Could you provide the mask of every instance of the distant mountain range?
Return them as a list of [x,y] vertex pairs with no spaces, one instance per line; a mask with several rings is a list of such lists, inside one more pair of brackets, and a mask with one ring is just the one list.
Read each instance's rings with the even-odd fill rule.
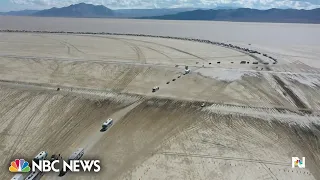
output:
[[237,9],[230,9],[208,10],[197,10],[179,13],[171,15],[167,15],[150,17],[142,17],[139,19],[152,19],[173,20],[201,20],[224,21],[247,22],[271,22],[294,23],[320,23],[320,8],[311,10],[282,9],[278,9],[260,10],[245,8],[241,8]]
[[0,15],[13,16],[28,16],[33,14],[39,11],[37,10],[23,10],[21,11],[16,11],[4,12],[0,12]]
[[112,10],[104,6],[81,3],[79,4],[71,5],[67,7],[46,9],[47,10],[33,10],[13,11],[4,13],[0,13],[0,15],[11,16],[29,16],[52,17],[56,17],[103,18],[125,18],[148,19],[178,20],[199,20],[226,21],[249,22],[275,22],[298,23],[320,23],[320,8],[311,10],[281,9],[257,10],[258,9],[241,8],[221,7],[217,9],[207,9],[185,8],[163,9],[128,9]]
[[154,16],[160,16],[174,14],[182,12],[197,10],[196,8],[173,8],[171,9],[126,9],[112,10],[115,12],[115,16],[118,17],[137,17]]
[[174,14],[181,12],[196,10],[196,8],[183,8],[161,9],[126,9],[112,10],[104,6],[100,5],[96,6],[91,4],[79,3],[80,4],[71,5],[67,7],[58,8],[54,8],[43,10],[31,10],[15,11],[0,13],[0,15],[9,16],[29,16],[52,17],[82,17],[91,18],[89,17],[104,18],[110,17],[117,18],[129,18],[149,16],[158,16]]
[[91,4],[80,3],[80,4],[71,5],[67,7],[57,8],[53,8],[36,12],[30,15],[33,15],[31,16],[51,17],[110,17],[114,15],[114,11],[104,6],[100,5],[96,6]]

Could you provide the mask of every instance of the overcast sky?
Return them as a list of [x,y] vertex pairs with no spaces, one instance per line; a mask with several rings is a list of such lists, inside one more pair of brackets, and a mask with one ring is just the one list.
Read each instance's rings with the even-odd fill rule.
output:
[[277,8],[284,8],[307,9],[312,9],[320,7],[320,0],[0,0],[0,12],[15,10],[32,9],[45,9],[53,7],[58,7],[67,6],[72,4],[76,4],[81,2],[94,4],[98,5],[104,5],[112,9],[127,8],[164,8],[187,7],[194,7],[213,8],[219,6],[223,6],[244,7],[260,9]]

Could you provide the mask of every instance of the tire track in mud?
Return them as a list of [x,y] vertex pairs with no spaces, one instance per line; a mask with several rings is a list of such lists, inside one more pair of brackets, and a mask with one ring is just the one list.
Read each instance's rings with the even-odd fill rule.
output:
[[[251,147],[250,150],[245,146],[243,146],[243,147],[249,155],[252,152],[259,151],[259,149],[263,148],[267,148],[271,146],[275,146],[280,140],[280,138],[278,134],[270,134],[270,132],[265,131],[261,130],[264,126],[260,124],[263,123],[259,121],[255,121],[256,118],[251,117],[247,116],[243,116],[241,121],[245,122],[246,119],[248,123],[243,124],[242,127],[245,126],[239,133],[241,138],[245,139],[246,142],[251,142],[257,146],[255,147]],[[259,135],[256,135],[255,138],[251,138],[253,137],[255,133],[253,132],[258,132]],[[269,113],[272,114],[272,113],[273,112]],[[259,157],[258,160],[260,160]]]
[[[11,135],[10,131],[15,124],[16,124],[15,121],[16,121],[18,116],[20,116],[20,114],[28,107],[24,104],[28,104],[27,105],[31,103],[31,100],[23,99],[20,103],[16,103],[16,106],[13,107],[19,107],[25,105],[25,106],[21,108],[23,109],[16,111],[18,112],[12,111],[7,111],[7,113],[6,113],[2,116],[0,117],[5,117],[5,115],[10,116],[10,114],[16,113],[10,117],[13,117],[2,131],[0,134],[1,135]],[[5,124],[7,122],[0,122]],[[17,136],[21,136],[19,135],[14,135]],[[17,124],[19,124],[18,122]]]
[[[83,54],[87,54],[86,53],[82,51],[72,44],[67,42],[68,41],[60,41],[63,43],[68,47],[69,50],[70,46],[77,51]],[[69,52],[69,54],[70,54],[70,53]]]
[[[11,160],[12,158],[12,157],[19,149],[16,147],[19,145],[30,125],[35,118],[35,117],[38,113],[38,111],[34,111],[28,119],[24,126],[23,126],[22,130],[20,130],[16,140],[14,142],[10,149],[10,155],[8,156]],[[50,98],[51,97],[44,97],[41,101],[40,98],[35,100],[35,106],[37,106],[36,110],[37,109],[41,109],[38,107],[42,107]],[[32,97],[29,102],[21,112],[20,110],[20,113],[31,104],[35,97]],[[12,123],[14,123],[13,121]],[[39,102],[40,101],[42,102]]]
[[[138,101],[128,105],[110,115],[114,121],[113,126],[118,123],[122,121],[127,115],[129,113],[134,110],[137,106],[143,102],[143,98],[142,100],[138,100]],[[95,131],[95,133],[90,135],[96,138],[91,138],[86,141],[83,142],[83,145],[80,146],[83,147],[87,150],[85,151],[90,151],[94,146],[95,145],[103,139],[103,136],[106,137],[106,133],[102,133],[99,131]],[[95,140],[92,140],[93,139]]]
[[[301,109],[308,109],[308,107],[293,91],[288,87],[289,86],[285,84],[284,81],[281,80],[279,76],[273,75],[272,76],[275,80],[280,86],[286,94],[288,94],[291,99],[292,99],[296,107],[300,108]],[[304,113],[309,114],[313,113],[309,111],[304,111]]]
[[[97,37],[97,35],[102,35],[107,36],[105,35],[122,36],[135,36],[159,38],[173,39],[177,40],[181,40],[190,41],[208,44],[216,45],[222,47],[231,49],[248,55],[254,58],[259,61],[263,62],[261,58],[254,56],[253,53],[257,53],[261,54],[260,52],[254,51],[247,48],[243,48],[230,44],[215,42],[209,40],[190,38],[175,37],[167,36],[160,36],[144,34],[140,34],[120,33],[112,33],[102,32],[98,33],[88,32],[74,32],[54,31],[41,31],[21,30],[12,30],[6,29],[8,30],[0,30],[0,32],[13,33],[28,33],[37,34],[60,34],[58,35],[66,34],[81,35],[81,36],[85,35],[89,36],[93,36]],[[262,54],[265,56],[273,60],[275,65],[277,63],[277,59],[274,58],[270,56]],[[264,67],[268,70],[269,69],[269,65]]]
[[[125,126],[130,122],[130,119],[128,118],[130,115],[130,113],[135,111],[135,109],[139,107],[139,104],[141,104],[144,100],[145,99],[141,99],[140,101],[141,102],[134,107],[129,111],[123,116],[122,115],[121,119],[117,119],[117,121],[119,121],[118,123]],[[120,132],[121,130],[122,129],[117,129],[116,133]],[[124,108],[127,108],[133,104],[129,105],[126,107]],[[149,112],[147,110],[146,109],[145,113]]]
[[114,87],[115,90],[120,92],[124,90],[138,75],[142,72],[144,68],[143,67],[139,67],[133,66],[134,67],[130,67],[129,71],[128,69],[127,71],[121,79],[117,81],[116,85]]
[[124,41],[125,42],[132,48],[130,49],[133,49],[137,55],[138,60],[143,63],[146,63],[146,59],[144,54],[140,48],[136,45],[135,44]]
[[[126,40],[132,41],[136,41],[146,43],[153,44],[164,47],[169,48],[169,49],[177,51],[181,53],[189,55],[193,57],[197,57],[195,58],[200,59],[206,62],[208,62],[208,60],[206,60],[206,59],[193,54],[176,48],[169,46],[157,43],[147,41],[131,39],[129,38],[121,38],[115,37],[99,36],[86,35],[84,36],[97,37],[112,39],[121,41],[121,40],[125,41]],[[163,54],[161,53],[157,51],[158,53]],[[126,41],[126,42],[130,43],[128,41]]]
[[32,58],[31,60],[36,63],[42,66],[43,66],[43,61],[42,61],[38,58]]
[[[176,118],[179,119],[186,119],[196,114],[197,114],[197,110],[192,107],[192,103],[187,102],[187,103],[182,102],[177,100],[167,100],[165,105],[162,105],[156,106],[157,108],[162,106],[168,106],[166,107],[170,109],[169,112]],[[187,135],[186,134],[188,131],[197,130],[201,128],[199,122],[195,122],[187,122],[188,126],[185,126],[182,131],[181,129],[179,132],[179,134]],[[178,113],[181,109],[182,108],[186,108],[186,112],[180,113]],[[158,101],[160,102],[164,100],[159,99]],[[171,110],[171,109],[173,109],[175,110]],[[189,137],[187,136],[186,136],[184,137]]]
[[[228,86],[228,85],[232,83],[229,82],[218,82],[218,85],[214,85],[218,87],[214,92],[216,92],[220,93],[224,91]],[[207,92],[213,87],[211,86],[207,86],[209,87],[202,89],[204,90],[199,93],[200,94]],[[200,69],[199,67],[198,69]]]
[[[95,59],[96,60],[93,60],[89,61],[93,63],[97,63],[116,64],[134,65],[141,66],[149,66],[168,67],[173,67],[166,64],[161,64],[141,63],[137,63],[129,61],[122,62],[109,60],[108,61]],[[245,72],[254,72],[261,73],[265,72],[271,74],[280,74],[299,75],[310,75],[319,76],[319,73],[298,73],[283,71],[270,71],[252,70],[248,70],[240,69],[236,71]],[[61,62],[70,62],[74,63],[81,62],[89,62],[85,59],[81,59],[77,58],[74,59],[70,58],[61,58],[45,57],[41,57],[42,60],[47,60]],[[39,57],[25,56],[17,56],[7,55],[5,56],[0,56],[1,57],[3,57],[15,59],[39,59]],[[211,67],[210,68],[226,70],[236,70],[233,68],[212,67]],[[189,65],[189,67],[193,67],[202,68],[202,66],[197,66]]]
[[[304,111],[307,111],[318,112],[317,110],[306,108],[299,108],[291,109],[287,107],[280,106],[268,107],[259,107],[244,105],[240,105],[221,103],[216,102],[208,101],[206,107],[210,106],[208,110],[213,109],[224,111],[232,109],[237,110],[237,112],[245,112],[245,114],[260,113],[264,112],[265,113],[276,111],[279,115],[283,114],[284,115],[292,115],[303,116],[305,115]],[[33,83],[29,83],[16,81],[0,80],[0,84],[2,83],[9,86],[15,86],[23,88],[30,86],[36,88],[45,89],[49,91],[56,91],[56,86],[48,85],[50,84]],[[79,89],[79,93],[86,94],[90,94],[89,92],[90,90],[94,90],[96,92],[106,92],[104,91],[97,90],[85,88],[74,88],[74,90]],[[188,102],[192,102],[192,104],[198,104],[197,108],[201,106],[199,105],[204,102],[203,101],[187,100],[180,100],[178,101]],[[119,94],[139,96],[140,97],[141,95],[130,93],[119,93],[118,91]],[[158,99],[167,100],[172,100],[172,98],[157,97]],[[66,89],[67,90],[71,88],[72,87],[58,86],[62,89]],[[314,114],[312,114],[313,115],[308,117],[319,117],[318,115]],[[154,96],[150,96],[144,95],[145,97],[150,98]],[[277,113],[272,115],[277,116]],[[243,110],[246,109],[246,111]]]
[[275,104],[279,106],[283,106],[283,102],[282,104],[281,101],[279,99],[275,98],[269,93],[268,93],[264,90],[262,89],[265,87],[262,87],[256,84],[252,81],[248,80],[246,80],[246,83],[249,84],[250,88],[253,88],[257,91],[253,91],[256,93],[258,92],[260,93],[266,97],[268,98],[264,100],[268,100],[268,103],[273,104]]
[[[114,87],[115,90],[120,92],[124,90],[142,71],[143,69],[143,67],[139,67],[133,66],[135,67],[130,67],[129,71],[127,71],[123,77],[118,81]],[[116,38],[99,36],[92,36],[94,37],[98,37],[115,40],[118,41],[125,43],[127,45],[136,52],[138,60],[142,63],[146,63],[146,59],[143,52],[142,51],[136,44],[120,39]]]
[[68,41],[60,40],[52,38],[37,34],[34,34],[34,36],[39,36],[45,39],[48,39],[58,42],[66,47],[67,47],[69,56],[71,53],[71,48],[75,49],[77,52],[84,54],[86,54],[86,53],[82,51],[72,44],[67,42]]
[[[91,123],[89,127],[88,125],[86,130],[91,132],[90,134],[86,136],[84,140],[83,139],[79,145],[79,146],[84,148],[86,153],[85,153],[84,157],[88,155],[92,155],[91,151],[95,149],[92,148],[95,148],[96,145],[99,145],[99,142],[104,141],[105,138],[108,138],[109,131],[102,133],[99,131],[99,127],[101,126],[90,126],[92,125]],[[139,100],[137,101],[127,105],[126,106],[115,110],[110,116],[111,117],[115,120],[114,121],[113,127],[118,123],[121,123],[122,119],[124,119],[127,114],[131,112],[134,108],[140,104],[143,100]],[[63,177],[65,178],[71,175],[70,173]],[[96,125],[97,123],[100,125],[102,124],[99,122],[94,122]],[[52,177],[48,177],[49,179],[53,179]],[[114,128],[111,128],[112,131]]]
[[[170,105],[171,103],[170,104],[171,101],[167,101],[168,104],[162,105],[164,106],[171,106],[166,109],[166,110],[170,110],[168,109],[173,108],[177,106],[178,107],[182,105],[184,104],[182,103],[183,104],[179,104],[179,101],[172,101],[172,104],[172,105]],[[131,158],[134,160],[136,159],[134,158],[138,156],[138,157],[140,160],[139,155],[140,157],[139,152],[137,154],[135,153],[131,156],[135,156]],[[127,162],[131,162],[129,163],[127,165],[123,165],[122,167],[127,168],[127,166],[131,166],[131,164],[130,163],[132,162],[136,162],[134,161],[127,161]],[[150,151],[145,151],[144,150],[140,153],[147,153],[151,154]],[[167,125],[167,124],[162,122],[164,125],[165,128]],[[188,112],[192,113],[188,108],[187,112]],[[150,147],[150,149],[148,150],[153,150],[152,148],[154,147]],[[172,120],[174,120],[174,116],[172,116]],[[140,113],[137,109],[137,112],[135,113]],[[177,124],[181,123],[181,121],[179,122],[177,122]],[[161,106],[161,102],[159,101],[160,106]],[[197,104],[193,105],[197,107]],[[142,160],[145,157],[141,157]],[[139,163],[140,161],[141,160],[137,161]],[[189,104],[185,105],[188,106]],[[193,103],[191,104],[190,105],[194,104]],[[160,128],[163,128],[163,125],[162,127]],[[167,136],[167,134],[164,135]],[[108,146],[110,146],[109,143]],[[166,121],[169,122],[171,121]],[[156,147],[157,143],[155,146]],[[86,113],[88,113],[87,111]],[[177,114],[179,114],[178,112]],[[182,114],[181,112],[180,114]],[[186,116],[188,116],[187,114]],[[128,118],[127,120],[129,120]],[[169,120],[171,120],[170,118]],[[155,151],[151,151],[153,152]],[[131,160],[130,158],[129,160]]]
[[[156,114],[160,113],[157,107],[162,106],[166,106],[166,109],[172,109],[165,104],[172,101],[164,100],[151,99],[145,99],[142,103],[130,111],[127,115],[123,117],[119,123],[119,127],[115,126],[110,132],[116,136],[124,137],[126,146],[131,146],[132,142],[135,148],[132,151],[127,149],[121,151],[121,153],[124,153],[122,157],[124,156],[124,160],[121,160],[121,163],[117,163],[118,167],[111,172],[106,172],[106,176],[110,179],[115,179],[121,177],[122,172],[127,172],[133,169],[138,165],[144,162],[153,155],[155,151],[157,151],[159,145],[163,145],[162,142],[166,142],[168,136],[171,137],[172,133],[176,134],[178,125],[181,125],[185,123],[179,123],[175,121],[176,117],[176,110],[171,111],[167,111],[168,115],[165,119],[158,116],[154,118],[150,118],[152,114]],[[111,138],[106,137],[106,140],[101,141],[105,141],[109,138],[109,142],[106,148],[116,149],[120,142]],[[137,128],[133,134],[125,131],[123,126],[129,129]],[[152,128],[156,128],[153,126],[157,126],[155,132],[151,132],[151,134],[145,130]],[[167,125],[172,123],[177,125],[167,127]],[[145,136],[151,137],[146,139]],[[169,104],[167,105],[172,106],[173,104]]]
[[[305,115],[306,114],[302,111],[310,111],[313,109],[303,108],[292,109],[285,107],[275,107],[277,106],[271,107],[256,107],[244,105],[225,104],[223,103],[215,103],[209,102],[207,106],[210,108],[215,109],[228,109],[232,108],[233,109],[237,111],[235,112],[241,112],[250,114],[250,112],[265,113],[271,113],[275,112],[279,114],[289,114],[301,116]],[[317,117],[316,115],[313,117]]]
[[[110,174],[110,179],[115,179],[120,177],[122,173],[123,172],[127,172],[132,170],[136,166],[144,162],[154,154],[156,154],[153,152],[157,151],[157,147],[163,142],[165,136],[172,133],[173,129],[166,129],[165,131],[161,131],[155,132],[155,133],[150,140],[142,141],[141,142],[141,146],[143,143],[143,147],[141,147],[132,152],[128,153],[127,157],[126,155],[125,161],[121,164],[119,166],[114,172]],[[155,123],[157,123],[158,122],[153,122]],[[148,122],[151,123],[153,123],[152,122]],[[166,124],[162,125],[165,126],[165,125]],[[139,134],[142,135],[144,134]],[[142,136],[141,139],[143,138]],[[158,140],[161,139],[160,141]]]
[[274,165],[285,167],[290,167],[291,163],[287,163],[271,161],[261,160],[256,159],[244,158],[230,157],[218,156],[203,154],[187,153],[169,152],[158,152],[155,154],[159,154],[167,156],[175,156],[186,157],[201,158],[216,159],[227,160],[244,162],[259,163]]
[[[68,99],[64,100],[64,104],[68,104],[65,106],[72,106],[72,108],[69,108],[73,111],[64,112],[64,114],[71,114],[71,116],[67,115],[65,119],[60,119],[61,121],[63,120],[61,129],[63,131],[55,131],[49,136],[56,137],[56,138],[45,142],[44,145],[46,147],[66,147],[63,150],[59,149],[55,151],[59,151],[63,153],[67,153],[65,149],[74,148],[74,142],[80,134],[82,132],[87,131],[90,126],[96,122],[88,121],[89,118],[90,120],[91,114],[97,112],[92,107],[92,102],[87,103],[83,103],[80,107],[77,102],[82,98],[73,98],[72,101],[68,102]],[[61,126],[61,125],[57,125],[57,126]]]
[[96,37],[110,39],[117,41],[119,41],[127,45],[136,53],[138,60],[142,63],[146,63],[146,59],[144,54],[142,50],[139,47],[139,46],[131,42],[129,42],[124,39],[112,37],[104,36],[95,36],[89,35],[89,37]]
[[[185,135],[187,131],[188,132],[195,130],[201,129],[200,122],[190,121],[184,121],[184,124],[178,121],[176,122],[175,122],[173,126],[176,130],[171,132],[170,134],[167,134],[167,138],[163,140],[163,142],[167,142],[169,143],[180,136]],[[176,119],[187,119],[196,113],[198,112],[194,111],[190,111],[193,109],[189,109],[185,110],[188,112],[180,113],[179,112],[180,108],[179,107],[181,107],[181,103],[178,103],[178,101],[172,102],[168,101],[167,103],[172,104],[173,107],[178,107],[174,113],[174,111],[169,111],[172,116],[173,117],[170,116],[167,118],[175,120]],[[162,106],[154,106],[157,107],[157,108]],[[160,148],[163,146],[161,145],[159,148]],[[185,105],[188,106],[188,105],[189,104]]]
[[[54,144],[59,145],[57,144],[62,144],[63,140],[65,144],[70,144],[67,142],[71,141],[72,135],[73,134],[76,132],[79,133],[79,131],[75,131],[78,127],[79,129],[80,124],[85,124],[89,125],[84,127],[87,127],[92,123],[85,121],[90,118],[88,117],[91,115],[92,109],[88,108],[91,106],[89,104],[85,104],[79,109],[78,113],[71,117],[69,122],[66,123],[66,125],[71,125],[71,128],[66,128],[69,130],[65,131],[64,132],[64,133],[59,140],[54,143]],[[71,120],[75,118],[73,117],[81,117],[80,120]]]
[[[70,43],[69,43],[65,41],[52,38],[37,34],[33,35],[36,36],[38,36],[42,38],[52,40],[58,42],[66,47],[67,47],[68,51],[68,54],[71,55],[71,48],[75,49],[78,53],[79,52],[83,54],[87,54],[86,53],[80,50],[75,46]],[[53,70],[52,75],[55,76],[59,74],[58,70],[59,70],[60,67],[59,62],[58,63],[55,59],[53,62],[55,63],[56,67],[51,68],[51,66],[49,67]],[[34,59],[36,59],[35,57]]]
[[[180,130],[179,134],[176,135],[180,136],[179,135],[183,136],[184,140],[181,144],[180,146],[182,151],[186,154],[189,152],[189,148],[187,144],[191,144],[189,145],[194,147],[191,148],[196,150],[200,148],[197,147],[197,143],[194,143],[194,141],[200,140],[200,134],[196,131],[200,129],[201,129],[200,123],[202,122],[198,121],[189,121],[191,120],[187,118],[196,115],[196,112],[191,112],[195,110],[191,107],[188,108],[190,109],[186,109],[186,114],[185,112],[183,117],[182,115],[179,119],[184,119],[188,121],[188,127],[187,125],[184,129]],[[201,173],[200,173],[198,168],[196,168],[196,163],[195,165],[194,161],[189,165],[192,165],[188,168],[192,169],[197,170],[193,172],[196,174],[199,178]],[[178,103],[177,100],[174,107],[179,107],[179,104],[182,102]],[[195,132],[194,135],[195,136],[190,136],[191,133],[189,132]],[[190,167],[193,166],[194,168]]]
[[57,76],[59,73],[60,66],[59,62],[55,61],[54,62],[55,67],[51,68],[51,64],[50,67],[52,70],[52,72],[50,76]]
[[[63,101],[63,103],[59,103],[59,106],[64,107],[70,106],[70,104],[72,105],[73,113],[69,113],[73,115],[71,116],[67,116],[67,119],[62,122],[63,124],[60,129],[67,129],[66,127],[71,125],[73,117],[78,115],[81,111],[85,110],[85,105],[84,105],[81,107],[75,107],[74,101],[78,100],[76,98],[68,102],[67,101]],[[62,131],[54,131],[49,135],[52,137],[57,137],[53,140],[54,139],[50,140],[44,142],[43,147],[48,147],[50,143],[54,145],[53,147],[59,145],[57,144],[61,144],[61,143],[66,140],[63,137],[66,132]],[[73,129],[75,127],[71,126],[69,129]],[[63,112],[62,110],[61,114],[65,114],[64,110]],[[75,112],[78,112],[78,114],[75,114]],[[57,105],[53,105],[51,106],[55,106]]]
[[19,94],[21,94],[16,91],[14,91],[6,92],[1,90],[5,90],[6,89],[1,86],[0,87],[0,103],[6,100],[7,99],[12,99],[9,97],[14,97]]
[[[231,114],[222,115],[217,113],[213,114],[208,115],[210,116],[203,116],[203,123],[207,129],[205,130],[208,134],[207,139],[206,138],[204,144],[208,144],[213,145],[217,148],[223,152],[228,151],[226,152],[233,151],[239,151],[240,153],[244,153],[241,147],[238,143],[242,141],[247,137],[249,136],[244,133],[245,134],[239,134],[242,136],[237,136],[233,135],[236,134],[239,129],[238,127],[242,127],[243,126],[242,121],[239,117],[237,117]],[[227,139],[231,142],[230,143],[226,143],[224,144],[220,136],[226,137],[231,136],[231,137]],[[221,128],[225,128],[224,134],[217,132],[217,129],[221,129]],[[218,139],[215,139],[211,142],[209,137],[218,137]],[[225,124],[221,127],[220,122],[222,122]],[[235,121],[233,121],[233,119],[239,119],[241,120]],[[219,120],[218,122],[216,121]]]
[[[26,97],[17,97],[18,101],[16,102],[11,106],[10,105],[10,109],[14,109],[12,108],[15,107],[23,106],[20,110],[16,111],[5,111],[7,112],[0,117],[5,117],[5,115],[9,114],[9,117],[13,112],[16,113],[12,116],[10,117],[13,117],[11,121],[9,123],[3,130],[1,133],[2,135],[8,135],[9,133],[10,128],[15,124],[15,121],[20,114],[26,109],[28,104],[30,104],[32,100],[27,97],[29,96],[24,96]],[[6,138],[4,136],[2,137]],[[10,99],[12,99],[11,97]]]
[[0,114],[5,113],[3,112],[8,112],[8,110],[9,110],[16,106],[22,102],[26,99],[27,99],[27,95],[24,96],[22,95],[17,91],[11,91],[13,92],[12,94],[6,93],[9,95],[5,96],[1,96],[3,97],[5,97],[0,100],[0,103],[7,101],[9,99],[13,99],[14,97],[14,100],[11,100],[15,102],[10,106],[8,106],[4,105],[4,108],[0,110]]
[[[31,103],[32,99],[28,99],[27,102],[23,103],[24,107],[23,107],[17,111],[13,118],[6,127],[3,131],[4,135],[2,135],[0,136],[1,142],[6,142],[6,136],[8,136],[9,132],[9,131],[15,123],[15,122],[17,119],[21,114],[27,107],[27,105],[29,105]],[[13,160],[13,156],[16,152],[17,150],[17,146],[19,145],[18,141],[22,141],[20,140],[24,137],[21,137],[23,131],[19,131],[21,132],[16,135],[15,134],[15,139],[12,145],[8,147],[7,155],[4,158],[4,162],[10,162],[10,160]]]
[[143,76],[147,76],[151,74],[152,72],[152,67],[148,67],[140,74]]
[[169,48],[169,49],[177,51],[181,53],[189,55],[193,57],[197,57],[195,58],[200,59],[206,62],[208,62],[208,60],[206,60],[206,59],[191,53],[184,51],[180,49],[175,48],[170,46],[165,45],[153,42],[146,41],[133,39],[125,38],[117,38],[119,39],[123,39],[128,40],[141,42],[146,43],[153,44],[164,47]]
[[261,163],[261,164],[266,171],[268,175],[269,175],[271,179],[275,179],[278,180],[278,179],[274,173],[269,169],[271,168],[267,168],[269,167],[264,163]]
[[138,46],[144,47],[148,49],[158,53],[164,56],[171,61],[173,61],[171,57],[167,55],[163,52],[162,51],[146,46],[140,45]]

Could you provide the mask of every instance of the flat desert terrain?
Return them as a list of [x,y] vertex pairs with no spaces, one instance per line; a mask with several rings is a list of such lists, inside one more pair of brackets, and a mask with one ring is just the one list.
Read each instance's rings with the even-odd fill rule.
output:
[[[148,21],[131,20],[5,17],[0,17],[0,30],[28,30],[28,32],[0,32],[0,179],[9,179],[15,174],[8,172],[9,163],[16,158],[31,159],[41,151],[46,151],[50,154],[61,154],[65,159],[78,148],[85,148],[84,159],[101,159],[101,171],[97,173],[68,173],[61,178],[54,173],[46,173],[41,179],[117,179],[148,180],[155,179],[246,180],[269,179],[285,180],[289,179],[320,180],[320,46],[318,25],[253,23]],[[264,53],[277,59],[277,64],[260,54],[252,54],[239,50],[207,43],[178,39],[140,36],[67,33],[33,33],[36,31],[103,32],[136,33],[177,37],[198,38],[228,43]],[[306,168],[292,168],[291,157],[306,157]],[[111,117],[115,122],[107,132],[100,132],[101,124]],[[285,30],[291,30],[295,37],[289,38]],[[184,74],[185,65],[189,67],[190,73]],[[159,86],[159,90],[153,93],[151,89],[155,86]]]

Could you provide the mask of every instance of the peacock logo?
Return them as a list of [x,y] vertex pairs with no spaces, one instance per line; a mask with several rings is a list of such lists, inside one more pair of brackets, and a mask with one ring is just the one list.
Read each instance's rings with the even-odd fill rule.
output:
[[298,167],[301,168],[305,168],[305,164],[306,160],[305,162],[305,156],[304,158],[303,156],[301,161],[298,157],[292,157],[292,168]]
[[296,160],[295,162],[295,166],[298,166],[303,164],[304,163],[300,160]]
[[23,159],[14,159],[16,160],[11,162],[11,166],[9,167],[9,171],[12,172],[28,172],[30,171],[30,167],[28,162]]

